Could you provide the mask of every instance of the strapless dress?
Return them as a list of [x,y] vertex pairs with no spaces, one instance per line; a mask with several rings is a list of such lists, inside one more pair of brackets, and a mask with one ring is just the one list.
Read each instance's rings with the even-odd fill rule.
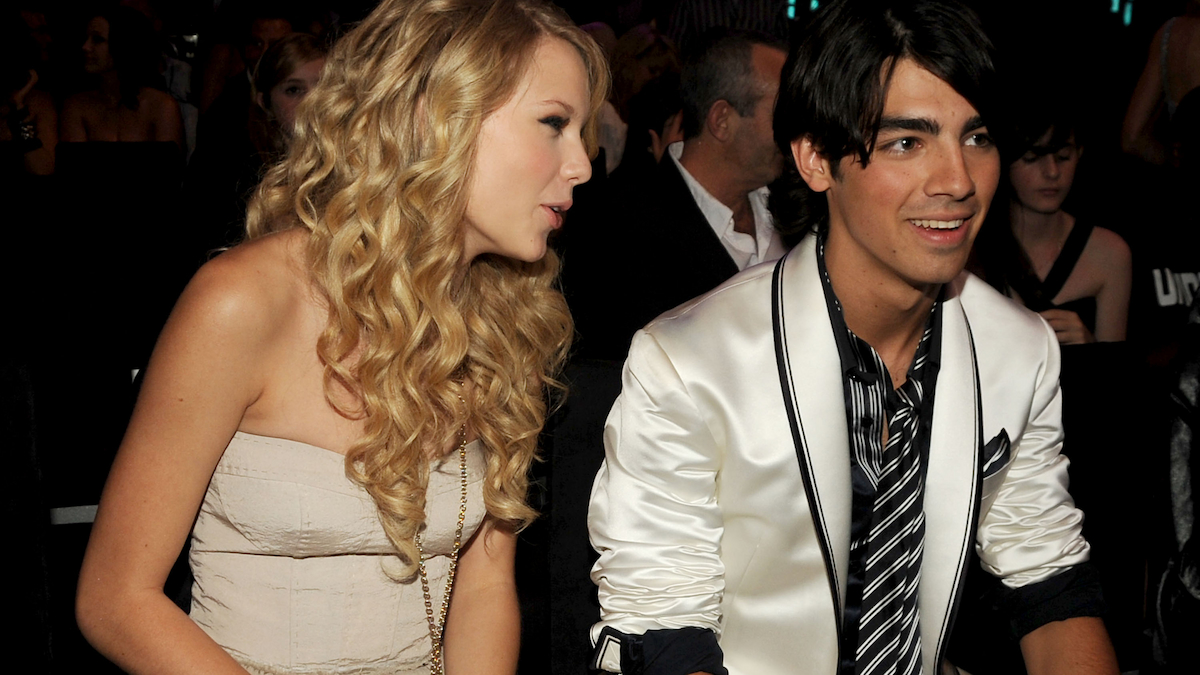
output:
[[[231,440],[215,470],[191,535],[190,563],[194,578],[190,617],[252,674],[339,674],[426,673],[431,646],[420,579],[400,583],[388,575],[400,567],[379,520],[377,507],[367,492],[345,477],[343,455],[305,443],[238,432]],[[432,463],[426,503],[427,528],[423,538],[433,606],[441,606],[460,505],[461,476],[457,451]],[[487,469],[481,442],[475,441],[467,445],[468,503],[462,541],[466,542],[485,517],[481,485]]]

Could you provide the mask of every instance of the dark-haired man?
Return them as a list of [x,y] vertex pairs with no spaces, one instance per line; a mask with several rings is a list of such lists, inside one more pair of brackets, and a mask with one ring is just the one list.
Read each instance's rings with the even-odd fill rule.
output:
[[664,315],[635,336],[605,436],[607,457],[594,487],[588,525],[600,558],[594,570],[603,616],[594,629],[597,668],[628,673],[766,675],[788,673],[929,675],[946,671],[945,649],[972,547],[987,570],[1002,580],[1030,673],[1117,673],[1101,621],[1097,583],[1087,570],[1088,544],[1080,535],[1081,516],[1066,491],[1057,340],[1045,322],[961,271],[997,185],[1001,161],[988,133],[991,48],[970,11],[948,0],[852,0],[835,2],[821,13],[786,65],[775,115],[775,139],[789,157],[789,189],[774,198],[776,218],[809,232],[781,262],[746,271],[707,295]]
[[786,250],[768,212],[766,186],[779,175],[783,159],[773,140],[771,117],[787,47],[770,36],[753,32],[724,30],[707,33],[686,59],[680,79],[684,141],[671,144],[649,180],[637,186],[614,180],[613,197],[607,207],[580,214],[571,223],[564,264],[564,285],[581,337],[577,352],[589,357],[619,360],[625,356],[632,334],[657,315],[711,289],[749,266],[778,259]]

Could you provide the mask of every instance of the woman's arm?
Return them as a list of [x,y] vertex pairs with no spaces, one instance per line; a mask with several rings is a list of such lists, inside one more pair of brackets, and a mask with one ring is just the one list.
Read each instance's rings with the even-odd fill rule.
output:
[[178,102],[166,92],[158,92],[160,101],[156,107],[156,114],[154,122],[154,141],[172,141],[182,150],[184,146],[184,132],[181,112]]
[[1130,249],[1124,240],[1114,232],[1103,228],[1096,228],[1092,235],[1099,247],[1099,269],[1104,270],[1104,280],[1096,299],[1096,308],[1095,340],[1102,342],[1122,341],[1126,339],[1128,314],[1132,281],[1132,262]]
[[84,142],[88,140],[84,119],[84,105],[81,95],[77,95],[66,98],[59,122],[59,139],[66,142]]
[[1163,97],[1163,85],[1161,73],[1161,47],[1164,30],[1160,27],[1151,42],[1146,64],[1133,92],[1122,127],[1121,145],[1124,152],[1137,156],[1150,163],[1161,165],[1166,162],[1166,149],[1160,141],[1154,138],[1152,132]]
[[43,92],[31,91],[26,100],[35,125],[38,138],[41,142],[41,148],[25,154],[24,163],[26,171],[34,175],[50,175],[54,173],[55,159],[55,150],[58,138],[58,116],[51,97]]
[[520,635],[520,614],[516,589],[514,565],[516,546],[516,533],[489,517],[461,553],[444,636],[446,674],[451,675],[512,675],[516,673]]
[[272,307],[257,267],[248,264],[245,256],[227,254],[206,265],[184,291],[156,346],[135,411],[110,473],[82,567],[76,605],[79,626],[89,641],[103,654],[129,673],[245,673],[232,659],[162,593],[163,584],[188,535],[214,469],[246,410],[261,392],[267,348],[272,338]]
[[11,99],[12,112],[9,124],[14,141],[18,141],[17,132],[12,129],[15,123],[22,125],[32,123],[37,147],[23,152],[23,163],[25,171],[32,175],[51,175],[54,170],[54,154],[57,138],[58,116],[52,99],[48,94],[34,89],[39,79],[36,70],[29,70],[29,78],[23,87],[12,94]]

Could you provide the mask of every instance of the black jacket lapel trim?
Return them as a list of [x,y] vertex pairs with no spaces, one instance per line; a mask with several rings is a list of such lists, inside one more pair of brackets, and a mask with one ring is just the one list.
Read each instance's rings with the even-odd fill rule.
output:
[[830,536],[826,526],[822,508],[809,463],[808,451],[797,409],[795,390],[791,375],[785,331],[783,305],[783,272],[785,263],[790,256],[785,256],[775,265],[772,288],[772,319],[777,366],[786,410],[806,496],[824,561],[834,608],[838,615],[835,624],[840,646],[842,629],[840,592],[838,586],[838,576],[831,553]]
[[971,507],[972,511],[968,519],[969,529],[962,538],[963,544],[959,554],[959,563],[955,572],[954,593],[944,617],[935,654],[934,673],[941,673],[941,665],[945,660],[949,641],[960,607],[969,564],[977,533],[982,492],[982,472],[985,459],[982,450],[984,444],[982,406],[982,394],[975,345],[969,321],[967,319],[966,326],[973,366],[976,398],[976,440],[975,444],[976,468],[972,479],[974,496]]

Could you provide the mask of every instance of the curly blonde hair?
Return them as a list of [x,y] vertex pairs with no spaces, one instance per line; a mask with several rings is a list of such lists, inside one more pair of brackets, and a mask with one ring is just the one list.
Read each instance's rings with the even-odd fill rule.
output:
[[[329,320],[316,345],[324,368],[326,399],[345,416],[364,419],[365,433],[346,455],[346,475],[366,489],[378,505],[382,525],[404,565],[400,577],[414,575],[419,554],[413,539],[423,526],[430,459],[453,444],[464,424],[477,433],[488,450],[484,498],[488,514],[519,529],[537,515],[525,502],[529,470],[547,411],[546,397],[569,346],[574,327],[557,283],[558,261],[553,251],[533,264],[490,255],[465,260],[465,212],[480,130],[484,119],[514,95],[542,39],[562,39],[576,48],[589,75],[590,109],[585,115],[584,138],[590,152],[595,153],[596,115],[608,92],[608,75],[602,50],[558,9],[536,0],[384,0],[371,15],[332,47],[319,83],[299,106],[293,140],[285,159],[267,173],[248,208],[248,238],[297,227],[308,229],[307,259],[312,280],[329,305]],[[339,406],[329,393],[336,385],[352,392],[357,410]]]

